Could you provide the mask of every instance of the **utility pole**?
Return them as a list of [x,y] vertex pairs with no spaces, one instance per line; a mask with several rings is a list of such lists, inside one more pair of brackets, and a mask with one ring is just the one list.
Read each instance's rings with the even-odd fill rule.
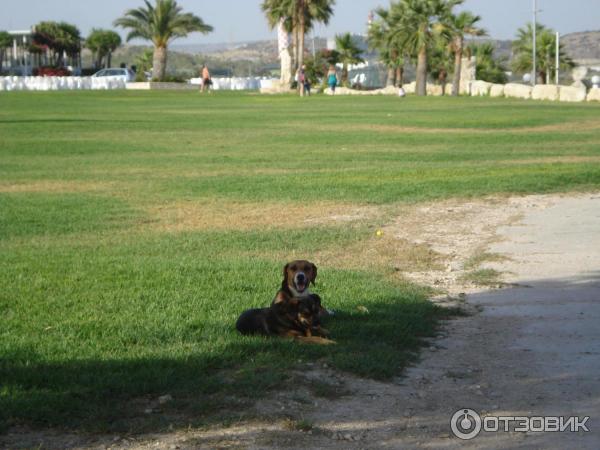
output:
[[537,0],[533,0],[533,55],[532,72],[531,85],[535,86],[537,79],[537,56],[536,52],[537,48],[537,12],[538,14],[537,5]]
[[555,84],[559,86],[559,74],[560,66],[559,68],[560,62],[560,34],[558,31],[556,34],[556,57],[555,78]]

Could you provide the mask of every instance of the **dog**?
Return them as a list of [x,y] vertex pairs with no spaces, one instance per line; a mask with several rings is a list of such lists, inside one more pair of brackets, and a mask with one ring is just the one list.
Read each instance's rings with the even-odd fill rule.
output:
[[243,334],[257,334],[267,336],[291,337],[303,341],[328,345],[336,342],[327,339],[328,331],[321,327],[320,318],[326,311],[321,304],[321,298],[317,295],[310,292],[309,286],[315,282],[317,275],[317,266],[308,261],[298,260],[287,264],[283,270],[283,279],[281,287],[272,302],[271,307],[247,310],[241,315],[236,324],[238,331]]
[[285,265],[283,269],[283,280],[280,288],[272,302],[272,306],[281,303],[287,302],[294,298],[305,299],[311,299],[313,305],[315,317],[313,321],[314,325],[314,330],[317,335],[325,336],[329,333],[320,327],[320,319],[330,314],[321,304],[321,299],[318,295],[311,292],[309,288],[311,284],[314,285],[318,272],[317,266],[312,262],[304,260],[296,260]]
[[320,325],[318,318],[320,304],[317,300],[318,296],[313,297],[293,298],[277,302],[266,308],[260,308],[247,310],[240,316],[236,324],[237,330],[244,335],[252,335],[275,336],[293,338],[301,341],[326,345],[334,343],[334,341],[326,339],[327,333]]

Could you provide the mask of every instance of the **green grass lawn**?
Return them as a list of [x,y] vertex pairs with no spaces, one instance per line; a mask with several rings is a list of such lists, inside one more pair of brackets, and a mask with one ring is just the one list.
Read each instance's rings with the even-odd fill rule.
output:
[[[467,98],[315,97],[305,99],[224,93],[202,96],[195,93],[57,92],[51,93],[2,93],[0,102],[0,420],[4,424],[61,425],[91,429],[139,429],[225,417],[245,411],[245,403],[289,382],[289,369],[314,360],[360,375],[384,379],[396,376],[413,357],[422,337],[433,335],[440,312],[427,301],[428,290],[403,282],[390,267],[344,263],[358,247],[376,245],[375,230],[385,224],[394,205],[454,197],[478,197],[495,194],[596,190],[600,185],[600,108],[592,105]],[[314,260],[320,265],[316,291],[338,314],[326,324],[339,345],[330,347],[306,346],[287,341],[240,337],[233,328],[236,318],[244,309],[268,304],[278,288],[283,263],[298,257]],[[337,215],[354,208],[369,208],[380,212],[348,222],[313,220],[321,215]],[[170,393],[176,400],[164,407],[164,415],[144,415],[149,400]]]

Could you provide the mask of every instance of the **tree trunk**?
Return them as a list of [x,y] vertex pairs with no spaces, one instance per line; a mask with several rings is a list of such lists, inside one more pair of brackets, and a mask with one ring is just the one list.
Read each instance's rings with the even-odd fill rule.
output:
[[4,55],[5,53],[4,49],[0,49],[0,74],[2,71],[4,59]]
[[447,74],[446,70],[442,69],[440,72],[438,79],[439,82],[442,88],[442,96],[445,96],[446,92],[447,78]]
[[291,66],[294,71],[294,74],[297,73],[298,67],[297,63],[298,61],[298,39],[297,28],[295,25],[292,31],[292,47],[293,45],[292,54],[292,61]]
[[460,93],[460,86],[462,66],[463,42],[460,38],[456,40],[455,56],[454,71],[452,89],[452,96],[458,96]]
[[153,57],[153,67],[152,76],[153,80],[163,81],[165,77],[166,68],[167,62],[167,49],[163,47],[155,47]]
[[397,66],[396,69],[396,86],[400,88],[401,87],[403,86],[403,78],[404,70],[402,66]]
[[386,86],[394,86],[395,84],[395,73],[394,68],[390,66],[391,67],[388,67],[387,75],[387,79]]
[[343,64],[342,73],[342,84],[344,87],[348,87],[348,65],[345,61]]
[[416,91],[418,96],[427,96],[427,49],[425,46],[419,50],[418,57],[417,69],[416,78]]
[[111,66],[112,53],[109,51],[107,55],[107,67],[110,68]]
[[[304,7],[304,3],[302,0],[302,7],[300,11],[299,26],[299,34],[298,57],[298,67],[302,68],[304,61],[305,32],[305,24]],[[304,83],[301,83],[300,90],[300,95],[304,96],[305,92],[304,91]]]

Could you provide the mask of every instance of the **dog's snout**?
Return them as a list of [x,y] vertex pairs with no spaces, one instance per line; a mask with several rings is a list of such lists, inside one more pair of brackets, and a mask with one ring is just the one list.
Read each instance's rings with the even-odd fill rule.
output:
[[296,274],[297,281],[304,282],[306,279],[306,277],[304,273],[300,272]]

